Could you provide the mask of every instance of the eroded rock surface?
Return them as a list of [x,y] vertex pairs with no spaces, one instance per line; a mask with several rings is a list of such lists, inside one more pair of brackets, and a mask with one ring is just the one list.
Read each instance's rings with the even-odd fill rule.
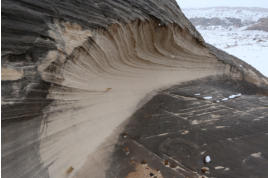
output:
[[[163,177],[200,177],[204,176],[213,177],[260,177],[264,178],[268,175],[268,171],[264,168],[268,165],[268,153],[267,148],[268,134],[268,97],[261,95],[263,91],[259,90],[250,84],[244,82],[234,81],[225,77],[221,78],[207,78],[182,84],[160,92],[133,115],[122,133],[122,138],[119,139],[114,156],[114,165],[107,171],[108,177],[124,177],[126,172],[126,168],[133,167],[130,163],[134,160],[138,162],[146,161],[148,165],[155,169],[161,170]],[[114,167],[117,164],[125,165],[118,168]],[[128,147],[128,155],[123,149]],[[209,161],[204,161],[204,157],[209,157]]]
[[[111,177],[138,176],[148,172],[164,177],[199,176],[200,172],[197,162],[185,161],[184,146],[188,147],[188,141],[180,141],[171,148],[177,156],[173,161],[160,155],[154,150],[143,144],[129,140],[130,145],[124,148],[126,154],[133,154],[133,147],[135,151],[134,156],[137,160],[130,165],[126,162],[131,160],[116,155],[121,141],[118,137],[122,131],[128,132],[128,128],[133,124],[133,114],[146,103],[154,101],[159,95],[150,100],[158,92],[180,83],[213,76],[212,82],[222,76],[237,83],[234,87],[242,87],[238,91],[243,94],[249,90],[251,95],[244,100],[245,109],[249,110],[256,106],[265,108],[268,84],[267,78],[247,64],[206,43],[192,25],[185,17],[174,0],[155,0],[82,1],[10,0],[3,0],[2,5],[2,144],[2,177],[26,177],[89,177]],[[190,92],[202,85],[200,93],[208,89],[220,96],[221,92],[216,90],[202,79],[197,84],[188,86]],[[191,126],[207,123],[199,118],[192,120],[192,125],[186,124],[182,134],[186,136],[193,133]],[[158,127],[162,127],[162,122],[158,121],[153,128],[147,128],[146,124],[132,134],[147,135],[142,129],[158,133]],[[178,109],[190,109],[191,105],[186,105],[184,100],[174,102],[168,100],[165,105],[174,105]],[[266,152],[260,148],[249,154],[260,153],[265,162],[257,163],[261,166],[266,163]],[[229,94],[229,89],[224,89],[225,83],[215,81],[215,87],[222,88],[222,95]],[[268,112],[252,111],[265,118],[258,118],[264,127]],[[201,100],[213,110],[218,107],[227,107],[217,103],[213,109],[211,102]],[[182,125],[173,124],[164,128],[178,131]],[[139,162],[148,157],[148,170]],[[174,117],[170,113],[169,117],[159,118],[167,122]],[[198,140],[192,140],[191,144],[198,146]],[[248,131],[244,130],[239,134],[247,135]],[[225,129],[225,125],[216,125],[221,129]],[[205,114],[207,110],[196,111]],[[249,87],[244,91],[244,83]],[[255,101],[252,106],[250,97]],[[193,155],[191,159],[200,159]],[[242,120],[248,118],[241,115]],[[257,141],[265,141],[264,137]],[[188,154],[196,154],[195,150]],[[210,168],[211,174],[216,175]],[[198,128],[194,133],[198,135]],[[153,165],[150,160],[155,160]],[[157,106],[161,102],[153,104]],[[166,140],[172,142],[171,138]],[[228,168],[232,170],[231,164]]]

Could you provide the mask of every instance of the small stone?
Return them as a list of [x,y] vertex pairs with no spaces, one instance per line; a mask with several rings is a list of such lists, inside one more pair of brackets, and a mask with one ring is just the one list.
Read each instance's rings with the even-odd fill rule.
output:
[[124,147],[124,151],[126,154],[127,156],[130,152],[128,147]]
[[146,160],[142,160],[141,163],[142,164],[147,164],[147,161]]
[[169,161],[167,160],[165,160],[164,163],[165,166],[168,166],[169,165]]
[[135,165],[136,161],[135,163],[135,160],[130,160],[130,163],[133,165]]
[[188,130],[184,130],[184,131],[180,133],[183,135],[185,135],[189,133],[189,131]]
[[123,138],[127,138],[128,134],[127,136],[127,133],[123,133],[122,136]]
[[66,173],[69,174],[75,169],[71,166],[67,169]]
[[105,92],[109,92],[112,88],[106,88]]
[[205,173],[209,172],[209,168],[207,167],[202,167],[201,170],[204,174]]

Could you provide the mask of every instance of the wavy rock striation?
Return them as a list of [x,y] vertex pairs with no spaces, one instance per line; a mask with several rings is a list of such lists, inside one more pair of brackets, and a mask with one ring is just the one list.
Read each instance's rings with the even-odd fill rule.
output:
[[[175,1],[155,1],[151,0],[145,1],[111,1],[107,0],[103,1],[47,1],[19,0],[21,1],[3,0],[2,5],[2,159],[2,177],[89,177],[147,177],[152,173],[159,177],[182,176],[199,177],[196,165],[185,168],[184,159],[176,159],[182,167],[174,173],[160,165],[164,159],[161,155],[147,146],[143,147],[137,142],[130,142],[135,151],[134,160],[127,160],[132,163],[128,165],[117,150],[122,141],[118,137],[122,131],[127,132],[128,118],[160,91],[173,85],[210,76],[227,78],[251,86],[254,94],[267,95],[268,82],[266,78],[249,65],[205,43],[200,35],[182,13]],[[157,166],[145,163],[140,165],[138,160],[144,157],[155,158]],[[124,147],[125,152],[128,153],[128,147]],[[262,113],[266,118],[268,113]],[[145,171],[144,165],[149,166]],[[155,122],[161,126],[161,122]],[[160,172],[155,170],[161,168]]]

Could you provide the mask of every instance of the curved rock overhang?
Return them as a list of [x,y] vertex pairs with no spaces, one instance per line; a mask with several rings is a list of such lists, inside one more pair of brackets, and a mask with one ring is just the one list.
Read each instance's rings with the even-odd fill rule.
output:
[[[174,85],[178,85],[184,82],[215,76],[210,79],[216,81],[221,77],[240,83],[237,92],[246,93],[244,88],[253,90],[250,94],[267,96],[267,79],[249,65],[205,43],[200,35],[182,13],[175,1],[135,1],[63,1],[3,0],[2,5],[2,173],[3,177],[86,177],[90,175],[98,177],[139,176],[139,173],[132,173],[135,166],[125,164],[114,146],[123,144],[118,136],[128,128],[132,123],[133,118],[132,114],[140,108],[146,108],[146,104],[155,95]],[[182,169],[173,175],[181,175],[198,176],[196,164],[194,168],[188,167],[187,171]],[[164,171],[160,176],[168,177],[173,174]],[[137,152],[135,156],[147,156],[136,148]],[[143,167],[135,164],[136,169],[142,171]],[[150,128],[146,124],[137,128]],[[224,82],[215,83],[219,86],[224,86]],[[198,80],[200,84],[205,83],[204,79]],[[260,113],[266,118],[268,113]],[[115,166],[117,158],[119,167]],[[185,160],[177,159],[178,163]]]

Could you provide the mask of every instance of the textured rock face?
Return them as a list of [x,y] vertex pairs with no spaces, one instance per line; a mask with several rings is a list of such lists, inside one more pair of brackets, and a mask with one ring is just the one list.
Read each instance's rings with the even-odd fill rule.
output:
[[[205,43],[200,35],[182,13],[174,0],[122,1],[92,1],[44,1],[22,0],[18,1],[4,0],[2,4],[2,171],[3,177],[87,177],[91,175],[95,177],[135,177],[147,174],[146,170],[150,170],[152,174],[165,177],[176,176],[199,176],[194,165],[174,171],[161,167],[164,158],[151,148],[144,149],[134,144],[136,152],[132,161],[117,154],[118,148],[122,143],[118,136],[122,131],[126,132],[128,119],[137,109],[142,107],[159,90],[184,82],[211,76],[224,76],[239,83],[246,82],[253,86],[253,94],[267,95],[267,79],[254,69],[241,61]],[[156,159],[155,165],[144,163],[140,165],[139,159],[148,155],[152,159]],[[188,166],[183,159],[176,158],[176,162],[180,162],[181,167]],[[125,152],[131,153],[128,148],[124,148]],[[268,113],[260,113],[266,118]],[[125,164],[126,159],[132,165]],[[155,122],[161,126],[161,122]]]
[[[261,96],[262,92],[249,83],[231,80],[224,76],[203,79],[184,83],[160,92],[133,115],[123,131],[113,155],[114,161],[111,167],[107,172],[107,177],[124,177],[131,172],[136,172],[132,170],[129,171],[129,167],[135,168],[132,162],[133,158],[139,163],[146,161],[150,168],[159,169],[164,177],[201,177],[205,175],[209,177],[219,177],[223,178],[228,177],[267,177],[268,172],[265,168],[268,163],[267,155],[268,125],[268,112],[267,108],[268,104],[268,100],[267,96]],[[124,166],[116,167],[117,163]],[[209,159],[204,159],[209,156]]]

